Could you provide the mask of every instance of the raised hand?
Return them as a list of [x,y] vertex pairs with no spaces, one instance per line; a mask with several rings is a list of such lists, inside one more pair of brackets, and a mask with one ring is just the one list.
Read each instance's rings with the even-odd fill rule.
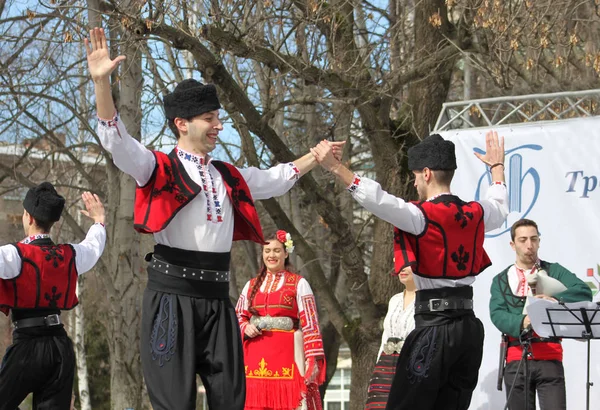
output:
[[504,137],[498,137],[497,132],[493,131],[488,131],[486,134],[486,151],[485,155],[475,152],[475,155],[483,162],[488,166],[492,166],[496,164],[504,164],[505,155],[504,144]]
[[105,220],[105,213],[103,205],[97,195],[86,191],[81,196],[85,206],[87,210],[80,210],[81,213],[87,217],[93,219],[95,223],[100,223],[104,224]]
[[121,55],[112,60],[111,61],[105,34],[103,28],[95,28],[90,31],[90,39],[84,39],[86,50],[89,70],[93,80],[96,81],[107,79],[108,77],[126,57]]

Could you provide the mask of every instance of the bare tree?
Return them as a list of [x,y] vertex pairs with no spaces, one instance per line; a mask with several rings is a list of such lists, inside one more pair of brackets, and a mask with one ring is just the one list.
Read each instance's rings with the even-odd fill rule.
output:
[[[405,151],[431,130],[443,101],[460,96],[466,81],[473,96],[584,88],[596,85],[600,66],[598,48],[598,7],[591,2],[460,0],[390,0],[384,7],[367,1],[270,0],[262,1],[92,1],[62,1],[9,15],[0,1],[0,136],[15,143],[49,141],[53,144],[42,160],[50,163],[57,154],[68,157],[73,171],[61,170],[51,176],[63,182],[69,172],[77,172],[81,181],[71,188],[91,187],[106,199],[110,213],[108,250],[98,271],[107,297],[103,322],[110,337],[112,408],[141,407],[142,380],[138,354],[139,300],[144,279],[141,253],[145,246],[131,228],[134,182],[116,169],[98,143],[93,127],[94,115],[89,106],[89,84],[83,82],[77,43],[90,27],[103,24],[109,31],[113,54],[127,54],[127,61],[113,77],[114,92],[121,117],[131,134],[156,148],[167,141],[160,99],[178,81],[193,74],[217,85],[235,135],[225,146],[225,152],[236,165],[268,166],[275,162],[289,161],[324,137],[347,140],[345,158],[354,169],[376,179],[388,192],[404,197],[413,195]],[[347,192],[319,169],[299,182],[299,188],[280,200],[262,201],[266,223],[289,230],[296,239],[300,267],[307,276],[322,308],[322,325],[330,363],[334,363],[341,340],[349,345],[353,361],[351,409],[362,409],[379,339],[379,326],[390,296],[399,290],[398,281],[392,276],[392,227],[357,208]],[[236,291],[256,269],[257,250],[247,243],[234,248]],[[24,149],[9,166],[0,167],[2,179],[40,178],[39,173],[20,174],[35,149]],[[87,164],[78,155],[91,149],[99,153],[97,164]],[[60,132],[66,136],[65,142],[55,137]],[[72,220],[72,230],[81,234]]]

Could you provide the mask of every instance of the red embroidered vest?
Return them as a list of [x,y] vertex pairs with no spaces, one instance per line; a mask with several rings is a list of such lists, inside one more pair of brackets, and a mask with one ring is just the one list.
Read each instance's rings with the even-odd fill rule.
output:
[[408,234],[395,228],[394,243],[395,264],[396,272],[407,266],[411,265],[415,274],[424,277],[458,279],[477,275],[489,266],[491,262],[483,247],[485,233],[484,228],[483,209],[478,202],[464,202],[454,195],[444,195],[432,201],[414,203],[422,210],[426,223],[424,232],[419,235]]
[[[258,311],[260,316],[270,315],[271,316],[287,316],[297,320],[299,310],[296,299],[298,282],[303,276],[285,271],[285,281],[281,289],[273,292],[257,292],[252,306]],[[249,289],[250,293],[256,284],[257,277],[251,279]],[[265,285],[265,291],[274,284],[270,282]],[[276,279],[278,284],[279,278]]]
[[[174,149],[169,155],[153,150],[156,160],[156,167],[150,180],[142,187],[137,187],[134,212],[134,228],[140,233],[154,233],[163,230],[174,216],[188,203],[200,193],[202,188],[191,179],[177,155]],[[233,165],[224,162],[212,160],[212,164],[221,174],[234,209],[234,229],[233,240],[249,240],[262,244],[264,240],[260,223],[250,191],[242,175]]]
[[77,280],[78,276],[75,265],[75,253],[71,245],[46,245],[42,246],[17,243],[16,246],[21,257],[22,265],[20,274],[15,278],[7,280],[0,280],[0,311],[7,315],[12,308],[24,309],[51,308],[66,310],[71,309],[79,303],[76,294]]

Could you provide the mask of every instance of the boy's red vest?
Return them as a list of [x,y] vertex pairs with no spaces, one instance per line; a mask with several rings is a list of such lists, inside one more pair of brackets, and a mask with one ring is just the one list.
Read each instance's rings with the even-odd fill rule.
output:
[[[177,155],[175,149],[168,155],[157,151],[153,151],[156,161],[156,166],[153,174],[149,181],[142,187],[136,187],[136,193],[134,215],[134,228],[141,233],[152,233],[159,232],[164,229],[175,215],[187,204],[201,192],[202,188],[191,179]],[[258,243],[263,244],[264,240],[260,223],[249,188],[239,170],[232,165],[224,162],[213,160],[212,164],[221,174],[234,209],[234,229],[233,240],[251,240]]]
[[78,304],[76,290],[78,274],[75,265],[75,253],[72,246],[66,244],[58,245],[38,245],[15,243],[21,258],[22,265],[20,274],[15,278],[8,280],[0,280],[0,311],[7,315],[11,309],[16,308],[20,309],[51,308],[66,310],[73,308]]
[[458,279],[477,275],[492,264],[483,247],[485,231],[482,206],[476,202],[464,202],[454,195],[444,195],[432,201],[414,202],[423,212],[426,223],[424,232],[419,235],[414,235],[395,229],[394,240],[395,268],[396,272],[407,266],[412,266],[414,273],[422,277]]

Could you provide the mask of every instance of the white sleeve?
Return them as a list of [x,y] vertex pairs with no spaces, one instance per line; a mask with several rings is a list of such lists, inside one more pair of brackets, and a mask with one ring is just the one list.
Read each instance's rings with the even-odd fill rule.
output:
[[244,178],[250,190],[254,200],[261,200],[283,195],[292,188],[299,177],[299,171],[292,162],[284,164],[279,164],[266,170],[261,170],[255,167],[245,168],[238,168],[241,174]]
[[418,235],[422,233],[425,228],[425,219],[421,210],[415,205],[388,193],[381,188],[380,184],[368,178],[355,175],[354,182],[347,188],[357,202],[366,209],[378,217],[392,224],[401,230],[413,234]]
[[8,245],[0,246],[0,279],[12,279],[18,276],[21,270],[22,262],[18,251],[16,246],[10,244]]
[[301,278],[298,283],[296,296],[299,313],[305,310],[304,303],[302,297],[309,295],[314,297],[313,292],[308,282],[305,278]]
[[128,174],[134,178],[139,186],[144,186],[150,179],[155,169],[156,161],[153,153],[144,146],[138,141],[129,135],[117,112],[114,118],[110,120],[98,119],[98,135],[102,145],[112,156],[114,164],[122,171]]
[[388,308],[383,324],[383,330],[380,348],[378,352],[377,358],[379,359],[380,356],[383,351],[384,346],[390,336],[390,329],[387,325],[387,323],[391,322],[391,317],[396,306],[398,302],[398,297],[403,295],[403,293],[400,293],[393,296],[390,300],[388,304]]
[[482,206],[484,210],[484,224],[486,232],[499,228],[504,224],[509,213],[508,202],[508,194],[506,186],[504,183],[493,183],[487,191],[486,199],[480,200],[479,202]]
[[384,325],[383,330],[381,344],[377,355],[377,359],[378,361],[383,351],[384,346],[386,342],[389,337],[389,333],[387,327],[386,329],[385,323],[386,319],[384,319]]
[[92,269],[99,259],[104,249],[106,241],[106,232],[105,227],[98,223],[96,223],[90,227],[85,239],[78,244],[71,244],[75,251],[75,262],[78,274],[80,275]]
[[245,285],[241,293],[237,303],[236,305],[236,309],[235,309],[238,316],[243,312],[248,310],[248,294],[250,282],[249,280]]

